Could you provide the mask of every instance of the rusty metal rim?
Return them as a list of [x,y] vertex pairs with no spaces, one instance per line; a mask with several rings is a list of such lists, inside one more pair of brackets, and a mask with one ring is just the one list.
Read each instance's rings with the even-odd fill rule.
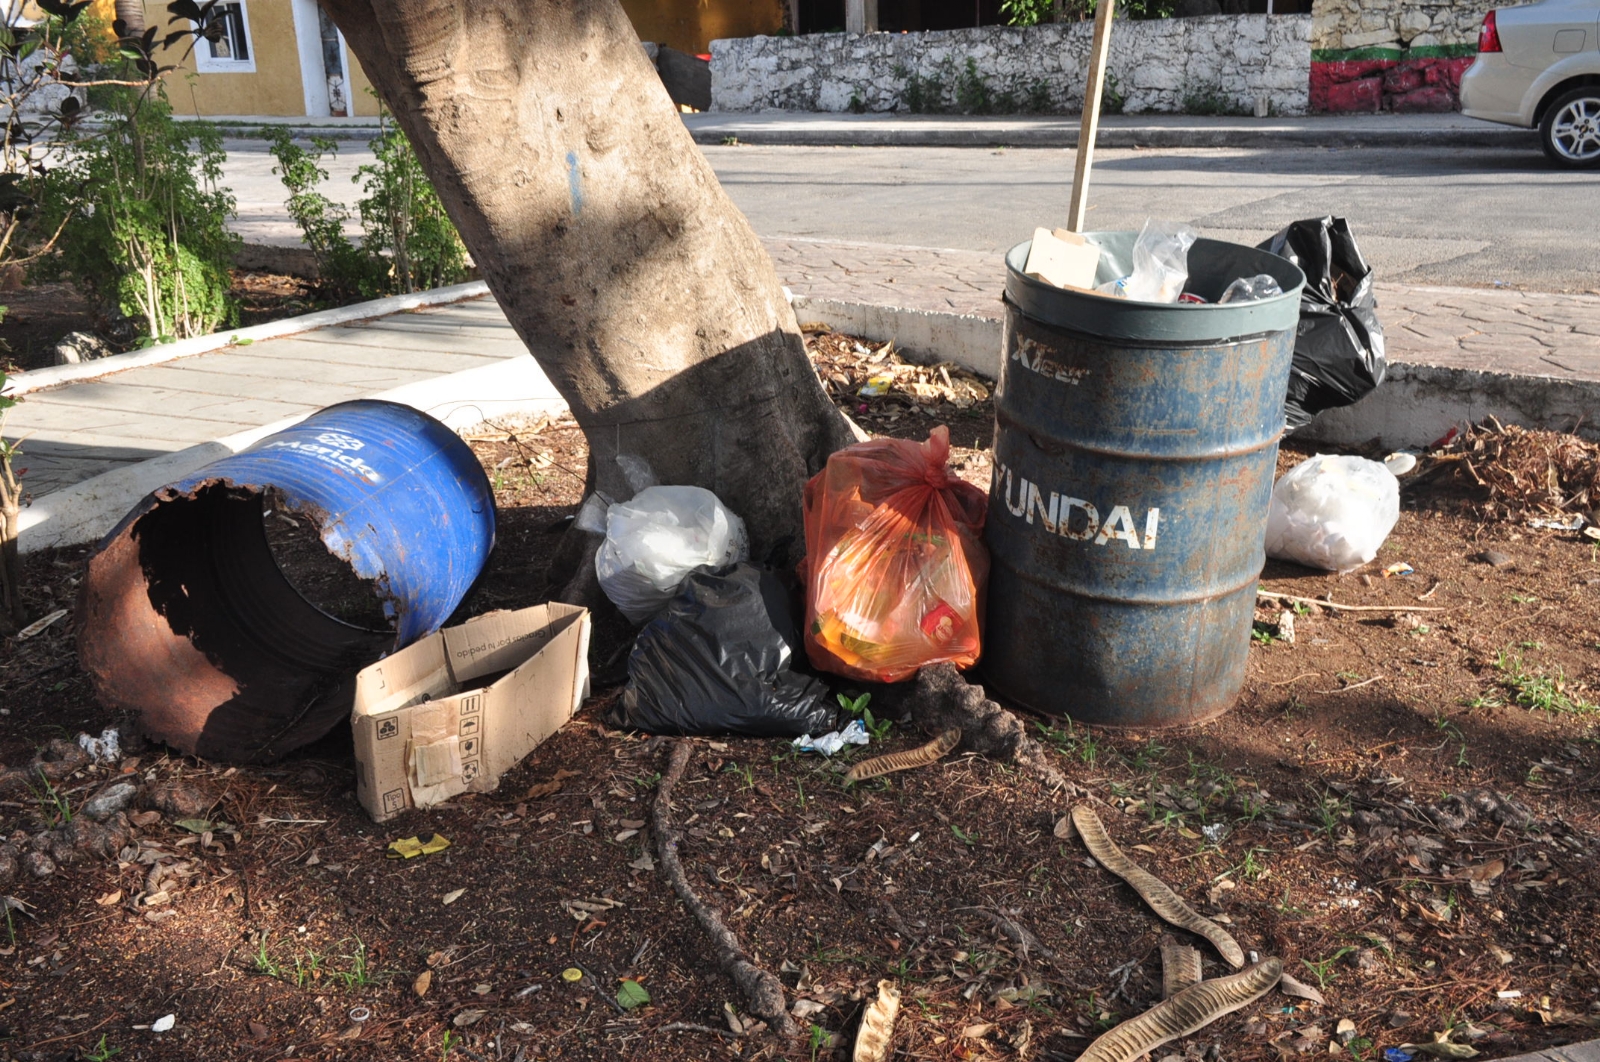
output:
[[1113,595],[1089,593],[1024,575],[1013,565],[993,555],[991,550],[991,565],[1002,565],[1019,581],[1085,600],[1120,605],[1184,607],[1221,599],[1243,592],[1260,581],[1260,569],[1250,578],[1216,593],[1177,598],[1157,598],[1145,596]]
[[[1140,338],[1125,336],[1105,336],[1035,316],[1012,298],[1008,288],[1002,292],[1002,303],[1014,309],[1032,324],[1084,339],[1096,345],[1128,350],[1177,351],[1192,350],[1199,346],[1209,349],[1236,346],[1269,340],[1280,333],[1282,329],[1247,333],[1236,336],[1224,336],[1203,340]],[[1024,276],[1025,281],[1037,285],[1041,283]]]
[[1106,458],[1173,463],[1188,463],[1245,457],[1278,445],[1285,433],[1285,428],[1281,428],[1266,440],[1251,446],[1194,453],[1172,454],[1149,453],[1125,449],[1092,446],[1063,438],[1054,440],[1052,448],[1040,445],[1037,435],[1029,426],[1009,414],[997,402],[995,412],[997,424],[1017,431],[1027,436],[1036,449],[1046,453],[1070,450]]

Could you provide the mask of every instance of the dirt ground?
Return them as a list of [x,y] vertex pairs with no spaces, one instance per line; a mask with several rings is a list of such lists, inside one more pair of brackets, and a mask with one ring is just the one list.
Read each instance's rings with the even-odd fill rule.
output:
[[[7,374],[50,366],[55,345],[68,333],[78,331],[90,332],[111,343],[114,351],[123,351],[94,308],[69,282],[30,285],[0,293],[0,304],[8,308],[0,327],[0,370]],[[339,305],[322,298],[310,283],[298,277],[234,269],[230,293],[240,310],[239,328]]]
[[[892,1059],[1074,1059],[1097,1033],[1160,1000],[1163,922],[1054,827],[1073,801],[1007,766],[963,756],[847,789],[840,774],[862,752],[824,760],[776,740],[700,740],[675,802],[689,878],[783,984],[808,1039],[793,1048],[719,1032],[744,1002],[714,965],[705,938],[652,866],[648,809],[669,741],[610,730],[600,721],[614,684],[505,779],[499,790],[375,827],[354,801],[350,738],[341,731],[276,767],[231,769],[131,743],[122,761],[46,786],[0,792],[0,827],[21,849],[120,776],[142,780],[121,860],[81,855],[45,879],[18,870],[0,935],[0,1057],[24,1059],[842,1059],[880,978],[903,988]],[[1600,619],[1597,547],[1572,532],[1531,530],[1521,516],[1484,517],[1481,491],[1458,476],[1433,475],[1404,494],[1401,520],[1375,563],[1343,576],[1270,563],[1262,582],[1272,592],[1403,611],[1344,612],[1302,604],[1292,645],[1278,636],[1281,605],[1262,608],[1239,706],[1217,722],[1185,732],[1121,733],[1036,718],[1029,723],[1127,852],[1260,956],[1273,955],[1327,998],[1322,1006],[1274,993],[1154,1057],[1265,1062],[1305,1053],[1372,1062],[1392,1048],[1444,1038],[1493,1058],[1591,1038],[1600,1022],[1600,832]],[[586,454],[577,428],[561,422],[517,434],[482,431],[474,443],[500,500],[499,547],[460,616],[542,600],[545,565],[580,497]],[[75,665],[70,616],[34,638],[0,647],[0,762],[25,765],[48,740],[130,723],[98,708]],[[865,400],[850,373],[836,394],[870,431],[912,438],[949,423],[963,476],[987,487],[991,406],[950,382],[965,407],[914,404],[901,389]],[[83,552],[30,557],[31,612],[70,606]],[[438,831],[452,847],[405,863],[384,860],[387,840]],[[620,674],[626,632],[614,618],[597,635],[603,673]],[[628,1011],[614,1003],[621,977],[640,981],[651,1002]],[[896,724],[885,748],[908,748],[925,737]],[[1037,937],[1026,949],[1001,927],[1009,920]],[[1199,940],[1209,977],[1226,969]],[[1306,455],[1286,446],[1281,469]]]

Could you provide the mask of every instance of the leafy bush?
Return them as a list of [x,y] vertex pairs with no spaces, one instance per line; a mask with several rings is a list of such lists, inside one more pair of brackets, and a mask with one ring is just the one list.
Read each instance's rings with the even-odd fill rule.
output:
[[353,180],[362,184],[365,195],[356,204],[363,235],[356,243],[342,231],[351,211],[317,190],[329,176],[320,161],[337,153],[338,144],[329,138],[313,138],[309,149],[296,145],[286,130],[276,132],[270,149],[279,164],[275,169],[289,192],[288,210],[317,259],[323,288],[335,295],[369,297],[412,292],[459,282],[467,277],[464,246],[405,135],[395,126],[384,120],[379,135],[368,143],[376,160],[359,168]]
[[102,129],[78,139],[67,162],[48,176],[50,192],[43,209],[64,220],[65,229],[56,254],[40,263],[47,274],[68,274],[112,320],[151,343],[202,335],[238,319],[228,294],[231,262],[241,241],[225,227],[236,206],[232,194],[219,185],[225,155],[218,130],[203,122],[176,122],[162,90],[151,96],[123,89],[113,93],[100,115]]

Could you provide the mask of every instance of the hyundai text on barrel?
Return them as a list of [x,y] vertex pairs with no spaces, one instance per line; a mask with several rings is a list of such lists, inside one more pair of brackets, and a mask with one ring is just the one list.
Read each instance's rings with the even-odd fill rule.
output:
[[[992,556],[982,673],[993,690],[1032,709],[1094,724],[1148,728],[1187,725],[1213,717],[1231,706],[1243,685],[1257,582],[1264,563],[1264,537],[1303,276],[1292,263],[1255,249],[1200,238],[1189,251],[1189,290],[1208,300],[1208,305],[1133,302],[1055,287],[1023,274],[1028,242],[1007,254],[1006,311],[987,540]],[[1214,304],[1231,280],[1263,273],[1274,275],[1285,293],[1257,302]],[[1133,232],[1094,235],[1126,256]]]

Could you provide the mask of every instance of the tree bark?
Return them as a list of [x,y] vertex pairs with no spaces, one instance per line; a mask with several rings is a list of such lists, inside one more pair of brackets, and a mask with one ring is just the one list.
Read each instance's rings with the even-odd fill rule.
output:
[[114,0],[114,19],[123,23],[123,36],[141,36],[146,28],[144,0]]
[[566,3],[549,0],[322,0],[409,139],[493,294],[586,433],[590,447],[589,486],[619,500],[632,496],[616,458],[633,455],[647,460],[659,482],[705,486],[743,517],[751,533],[753,556],[793,562],[801,552],[800,513],[802,486],[832,451],[856,438],[818,385],[774,268],[746,220],[729,201],[677,115],[618,0]]

